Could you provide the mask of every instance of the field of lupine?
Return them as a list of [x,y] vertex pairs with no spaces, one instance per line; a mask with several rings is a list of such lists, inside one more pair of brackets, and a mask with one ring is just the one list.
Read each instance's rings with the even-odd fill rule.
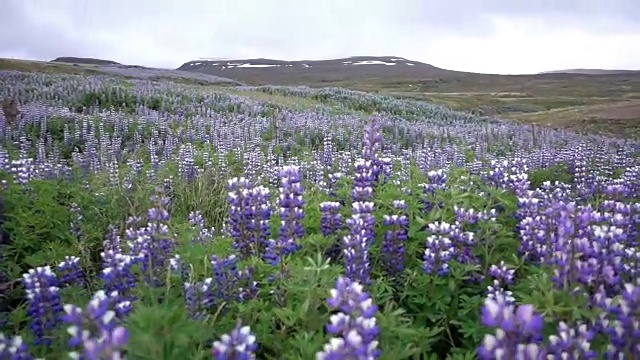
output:
[[[237,88],[232,96],[209,88],[98,76],[58,75],[0,72],[0,96],[20,100],[23,122],[9,128],[2,118],[0,164],[3,230],[0,269],[0,359],[403,359],[640,359],[640,249],[640,143],[529,127],[459,113],[435,106],[345,90],[275,87]],[[291,98],[302,106],[288,107],[277,102],[251,100],[256,93]]]

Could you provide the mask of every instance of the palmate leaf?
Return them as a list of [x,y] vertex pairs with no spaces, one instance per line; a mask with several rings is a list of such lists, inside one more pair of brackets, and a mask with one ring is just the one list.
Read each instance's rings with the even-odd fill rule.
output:
[[[138,305],[127,321],[127,327],[130,333],[130,337],[127,349],[127,358],[134,359],[174,359],[186,356],[196,359],[203,359],[210,355],[210,344],[214,337],[222,335],[220,330],[216,331],[205,323],[190,321],[187,316],[184,305],[177,303],[173,304],[165,304],[149,307]],[[224,328],[225,323],[217,324],[216,329]]]

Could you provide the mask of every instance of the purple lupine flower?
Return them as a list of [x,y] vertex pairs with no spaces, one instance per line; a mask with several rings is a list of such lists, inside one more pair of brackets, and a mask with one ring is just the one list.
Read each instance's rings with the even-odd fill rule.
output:
[[103,289],[108,293],[117,292],[120,296],[122,301],[133,301],[135,298],[132,293],[137,284],[137,281],[133,271],[133,267],[140,259],[135,257],[110,250],[106,252],[101,253],[103,264],[103,268],[99,274],[99,278],[103,281]]
[[161,188],[158,188],[155,195],[151,196],[151,201],[155,203],[154,207],[149,209],[147,216],[148,223],[146,227],[138,230],[138,237],[131,245],[131,252],[140,258],[141,269],[148,285],[156,287],[160,286],[164,283],[168,269],[168,263],[177,245],[176,241],[170,232],[167,224],[170,218],[167,208],[169,204],[169,198],[163,195]]
[[487,299],[491,299],[498,302],[510,305],[515,305],[515,299],[512,292],[504,289],[503,285],[497,280],[494,280],[492,285],[488,286],[486,296]]
[[374,359],[380,356],[377,339],[379,332],[375,316],[377,312],[377,308],[368,293],[364,292],[361,283],[353,282],[348,278],[340,277],[331,291],[330,296],[326,301],[327,305],[338,312],[330,317],[329,322],[326,326],[326,331],[335,336],[324,347],[322,352],[317,353],[316,358],[320,360],[339,359]]
[[254,298],[257,293],[257,283],[254,281],[252,268],[238,269],[238,259],[236,255],[231,255],[225,258],[220,258],[213,254],[210,258],[210,262],[212,269],[213,277],[208,277],[202,281],[193,283],[184,279],[183,289],[186,303],[190,316],[195,319],[200,319],[206,315],[208,311],[217,311],[219,306],[225,302],[242,302]]
[[280,192],[278,203],[280,207],[280,216],[281,222],[280,231],[278,239],[270,239],[265,259],[273,265],[278,264],[286,256],[298,250],[300,247],[298,240],[304,236],[304,230],[301,221],[304,217],[304,211],[303,189],[301,183],[301,174],[298,166],[286,166],[280,172],[281,183]]
[[204,293],[210,291],[208,283],[197,283],[183,282],[183,293],[187,309],[190,317],[195,320],[200,320],[205,316]]
[[353,202],[351,206],[353,215],[358,215],[364,222],[365,235],[368,239],[368,244],[371,245],[374,237],[375,219],[373,215],[374,205],[371,201],[373,197],[373,187],[377,178],[375,173],[376,169],[373,160],[358,159],[355,163],[353,186],[351,194]]
[[493,264],[488,270],[488,274],[493,280],[491,285],[487,289],[487,298],[507,305],[511,305],[515,304],[515,299],[513,296],[512,292],[505,289],[506,286],[513,284],[514,280],[515,270],[508,268],[502,260],[498,265]]
[[344,176],[344,174],[340,172],[335,172],[337,173],[332,173],[328,175],[327,188],[327,190],[329,197],[334,199],[338,197],[336,193],[335,194],[336,189],[336,185],[339,180]]
[[72,304],[65,304],[64,309],[65,314],[61,317],[65,324],[69,325],[67,331],[71,337],[69,340],[69,346],[74,347],[80,346],[87,337],[91,336],[91,328],[96,327],[99,329],[111,329],[115,327],[115,312],[109,310],[111,305],[111,300],[104,291],[100,290],[94,294],[92,298],[84,309]]
[[637,310],[640,308],[640,280],[635,284],[625,284],[621,294],[618,298],[612,298],[608,297],[602,288],[594,297],[594,302],[602,311],[600,318],[600,323],[596,325],[604,333],[608,335],[609,341],[608,347],[605,355],[607,359],[628,359],[640,358],[640,325],[640,315]]
[[83,353],[73,352],[68,354],[74,360],[100,360],[104,359],[115,360],[122,360],[124,357],[121,352],[128,342],[129,334],[126,328],[122,326],[119,326],[112,330],[102,332],[99,337],[86,339],[83,343]]
[[462,208],[454,204],[454,213],[456,217],[456,221],[463,224],[474,224],[478,222],[481,216],[481,213],[472,208],[468,209]]
[[428,171],[427,174],[428,183],[424,183],[417,185],[422,188],[424,197],[419,200],[423,206],[423,212],[429,212],[436,206],[440,207],[442,204],[436,204],[433,198],[436,191],[440,190],[445,188],[447,180],[447,174],[444,169]]
[[349,278],[364,284],[369,284],[370,278],[369,247],[370,242],[365,221],[360,214],[356,214],[346,221],[350,233],[343,238],[343,252],[345,263],[345,275]]
[[427,173],[427,177],[428,183],[422,185],[425,191],[425,193],[430,194],[437,190],[444,189],[446,185],[448,178],[446,171],[443,169],[439,169],[437,170],[432,170]]
[[528,178],[528,174],[529,168],[527,163],[522,159],[516,159],[511,161],[507,160],[500,161],[496,160],[492,160],[490,164],[490,169],[483,177],[486,182],[500,189],[511,190],[515,192],[517,196],[523,195],[530,188],[530,182]]
[[486,299],[482,311],[481,321],[483,325],[495,329],[495,335],[487,334],[478,350],[478,357],[482,360],[515,359],[532,360],[544,360],[544,350],[541,345],[542,339],[541,333],[543,324],[543,318],[536,313],[531,305],[521,305],[517,307],[513,305],[497,299]]
[[218,292],[219,298],[224,301],[244,301],[253,298],[257,292],[257,284],[253,279],[253,269],[249,267],[242,269],[237,269],[238,259],[235,255],[231,255],[225,258],[220,259],[213,254],[210,258],[211,266],[215,283],[215,288]]
[[190,183],[194,181],[197,176],[198,170],[195,164],[195,156],[196,151],[191,143],[181,144],[178,154],[178,173],[180,177]]
[[353,216],[358,216],[364,222],[364,226],[363,230],[365,231],[364,235],[367,239],[368,246],[370,246],[374,243],[375,237],[375,218],[373,214],[374,210],[374,203],[370,201],[359,201],[352,203],[352,210]]
[[373,188],[375,181],[375,176],[373,172],[373,162],[362,159],[357,159],[354,164],[353,187],[351,195],[354,202],[358,202],[367,201],[371,199],[373,195]]
[[58,265],[57,269],[60,274],[60,285],[77,286],[83,286],[84,277],[84,273],[82,268],[80,265],[80,258],[75,256],[65,256],[64,260]]
[[425,251],[423,257],[423,270],[426,274],[433,275],[445,275],[449,273],[449,266],[448,262],[454,257],[454,247],[449,237],[452,230],[451,224],[444,222],[436,222],[428,225],[428,229],[432,234],[427,238]]
[[385,158],[379,158],[379,163],[381,167],[381,171],[383,176],[383,182],[386,183],[388,182],[390,178],[393,173],[393,164],[392,159],[388,157],[383,157]]
[[119,296],[115,293],[108,296],[105,292],[101,290],[94,294],[93,298],[84,309],[72,304],[65,305],[63,320],[68,326],[67,331],[70,336],[69,346],[80,349],[68,354],[73,359],[93,360],[108,359],[123,359],[121,352],[128,340],[128,331],[123,327],[118,325],[117,318],[117,311],[110,310]]
[[109,225],[103,243],[103,249],[105,252],[108,251],[120,252],[121,248],[122,240],[119,234],[119,230],[113,225]]
[[549,343],[546,348],[547,358],[573,360],[583,360],[595,359],[597,356],[596,352],[591,349],[591,342],[594,337],[594,333],[584,324],[580,324],[575,328],[571,328],[565,322],[560,322],[558,326],[558,333],[549,337]]
[[[340,202],[327,201],[322,203],[319,205],[321,214],[320,225],[322,234],[327,237],[336,236],[342,228],[343,224],[342,214],[339,213],[342,206]],[[341,243],[336,239],[336,241],[332,243],[330,247],[325,251],[325,256],[333,260],[337,259],[341,257]]]
[[498,281],[499,284],[510,285],[514,283],[515,270],[506,266],[504,261],[500,261],[499,265],[494,265],[496,264],[491,265],[488,271],[489,276]]
[[[402,213],[391,215],[384,215],[383,220],[383,225],[392,228],[385,231],[382,245],[381,256],[382,267],[387,274],[394,277],[404,271],[405,253],[405,243],[408,238],[408,232],[409,222],[407,216]],[[393,204],[396,209],[404,212],[406,208],[406,204],[402,201],[394,200]]]
[[16,336],[11,338],[6,337],[3,333],[0,333],[0,359],[15,360],[30,360],[34,358],[29,354],[28,347],[20,336]]
[[228,194],[227,199],[229,206],[229,221],[227,227],[229,234],[234,240],[234,247],[242,258],[247,258],[258,253],[258,244],[255,238],[257,225],[253,220],[253,214],[251,208],[252,198],[252,184],[248,179],[241,177],[228,180]]
[[383,136],[380,128],[376,122],[372,122],[365,126],[363,139],[362,156],[363,159],[371,162],[372,179],[374,183],[378,180],[384,171],[383,164],[378,155],[382,148]]
[[621,229],[615,226],[605,225],[593,225],[590,229],[592,242],[595,252],[594,256],[598,261],[598,269],[595,275],[598,280],[608,286],[613,286],[619,284],[620,279],[619,275],[623,270],[623,265],[622,260],[625,254],[625,244],[627,240],[627,234]]
[[252,223],[252,228],[254,232],[254,239],[256,251],[256,255],[260,256],[265,253],[269,243],[268,239],[271,237],[271,231],[270,220],[272,212],[272,209],[270,205],[270,191],[268,188],[261,186],[254,186],[250,191],[250,199],[249,210]]
[[456,222],[462,225],[472,225],[477,223],[481,221],[495,221],[497,216],[497,210],[493,209],[486,211],[478,211],[472,208],[468,209],[460,207],[454,205],[454,213],[456,217]]
[[38,345],[42,344],[47,346],[51,344],[51,331],[59,324],[62,311],[62,306],[59,291],[60,291],[58,279],[49,266],[29,270],[29,272],[23,275],[22,281],[26,291],[28,305],[27,312],[30,318],[30,327],[34,335],[34,344]]
[[320,207],[321,217],[320,221],[321,231],[324,236],[328,236],[335,235],[340,229],[342,225],[342,216],[339,211],[340,211],[341,205],[339,202],[323,202],[318,206]]
[[237,324],[233,330],[229,334],[225,334],[221,336],[220,340],[214,342],[212,348],[212,354],[215,360],[248,360],[255,359],[255,352],[258,346],[255,335],[252,334],[249,326],[242,326],[241,320],[238,320]]
[[213,237],[213,230],[205,227],[205,222],[203,217],[200,211],[194,211],[188,214],[188,221],[191,226],[197,231],[197,235],[191,238],[191,243],[197,243],[201,244],[208,243]]
[[463,264],[479,264],[480,262],[478,258],[474,256],[472,250],[475,243],[475,235],[473,232],[463,231],[460,223],[455,223],[449,228],[448,236],[454,248],[455,258],[456,261]]
[[333,167],[334,163],[334,152],[332,140],[330,136],[325,136],[323,140],[322,157],[322,164],[326,169],[330,169]]

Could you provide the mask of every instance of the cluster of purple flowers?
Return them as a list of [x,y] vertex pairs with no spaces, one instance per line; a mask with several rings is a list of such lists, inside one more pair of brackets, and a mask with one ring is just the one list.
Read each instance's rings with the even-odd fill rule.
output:
[[227,229],[234,240],[234,246],[238,253],[243,258],[247,258],[253,255],[264,255],[269,244],[270,230],[269,220],[271,215],[271,209],[269,205],[270,192],[267,188],[260,186],[255,186],[246,178],[242,177],[229,180],[228,185],[229,221]]
[[61,285],[78,286],[82,286],[85,278],[83,269],[80,264],[80,258],[76,256],[65,256],[64,260],[60,262],[57,268],[59,276],[59,280]]
[[340,212],[341,206],[340,202],[334,202],[328,201],[326,202],[322,202],[319,206],[321,214],[320,224],[321,228],[321,231],[324,236],[329,236],[334,235],[341,229],[342,225],[342,216]]
[[487,298],[506,304],[514,304],[515,302],[512,292],[506,289],[508,286],[513,284],[515,279],[515,270],[509,268],[502,260],[499,265],[492,264],[488,270],[488,276],[492,279],[492,283],[487,290]]
[[218,340],[213,343],[212,350],[212,354],[215,360],[232,360],[247,359],[245,360],[255,359],[255,354],[254,354],[258,347],[256,340],[256,336],[252,334],[249,326],[243,326],[239,320],[236,326],[229,334],[225,334]]
[[638,270],[637,240],[632,236],[638,223],[632,206],[619,202],[607,200],[600,205],[599,211],[588,205],[579,205],[574,202],[556,200],[546,192],[538,190],[519,200],[519,219],[518,229],[521,245],[520,252],[528,261],[536,261],[551,266],[554,272],[553,280],[558,288],[572,291],[577,287],[588,289],[597,289],[602,285],[609,289],[620,288],[621,282],[632,281]]
[[363,291],[363,285],[346,277],[340,277],[331,291],[330,296],[326,301],[327,305],[338,312],[332,315],[326,327],[326,332],[334,336],[317,355],[317,360],[346,359],[374,359],[379,357],[378,343],[377,339],[379,332],[375,316],[378,310],[369,295]]
[[456,217],[456,221],[462,225],[473,225],[479,222],[484,221],[495,221],[498,215],[496,209],[491,209],[487,211],[478,211],[472,208],[467,209],[454,205],[454,213]]
[[370,280],[370,276],[369,247],[371,243],[373,235],[362,217],[356,213],[351,218],[347,219],[346,223],[349,230],[349,234],[344,236],[343,241],[343,250],[345,270],[345,275],[350,278],[360,282],[364,284],[368,284]]
[[[210,263],[212,270],[212,277],[208,277],[202,281],[198,282],[187,282],[183,284],[186,303],[191,317],[197,319],[201,318],[211,311],[216,311],[222,303],[231,301],[242,302],[253,298],[257,293],[257,284],[253,278],[253,269],[249,267],[242,269],[238,269],[238,262],[239,258],[234,254],[224,258],[220,258],[214,254],[210,258]],[[180,264],[175,263],[179,260],[175,257],[171,268],[179,268]]]
[[280,216],[281,224],[278,239],[270,239],[265,257],[272,265],[276,265],[286,256],[300,249],[301,246],[299,241],[304,235],[304,229],[302,222],[304,215],[304,209],[303,188],[301,182],[301,174],[299,166],[286,166],[280,172],[281,184],[278,202],[280,209]]
[[364,132],[362,148],[362,158],[363,160],[371,163],[371,174],[374,182],[378,181],[381,175],[386,172],[385,170],[389,166],[388,161],[384,161],[379,157],[379,153],[382,149],[383,143],[383,135],[377,122],[373,121],[364,128]]
[[49,266],[45,266],[30,270],[27,274],[24,274],[22,280],[26,293],[28,306],[27,311],[30,321],[30,327],[33,333],[35,345],[51,345],[51,340],[52,332],[60,322],[63,309],[61,302],[59,283],[58,278]]
[[482,324],[488,327],[495,328],[495,334],[487,334],[478,350],[478,357],[483,360],[512,359],[526,359],[535,360],[543,358],[544,351],[540,344],[542,339],[540,334],[543,326],[543,320],[541,316],[535,313],[532,305],[524,305],[516,306],[502,299],[487,299],[483,308],[481,320]]
[[387,215],[383,215],[383,225],[390,228],[385,231],[381,249],[380,259],[384,270],[389,276],[396,276],[403,272],[405,267],[405,243],[408,239],[408,234],[409,220],[406,214],[407,206],[403,200],[394,200],[392,205],[397,214]]
[[168,222],[170,218],[167,208],[170,202],[169,197],[165,196],[163,188],[156,188],[156,194],[152,195],[150,199],[154,206],[147,211],[147,225],[136,229],[128,229],[127,234],[131,238],[129,245],[131,253],[139,263],[147,284],[154,287],[160,286],[164,283],[169,266],[169,261],[173,254],[177,246],[174,234],[171,234],[168,226]]
[[431,235],[427,237],[423,259],[423,270],[426,274],[435,275],[446,275],[449,271],[449,261],[455,260],[461,263],[472,263],[477,261],[471,252],[471,250],[475,243],[474,238],[474,233],[463,231],[460,223],[450,224],[446,222],[435,222],[427,225],[427,230]]
[[435,204],[433,197],[436,192],[437,191],[445,188],[448,177],[444,169],[440,169],[436,170],[431,170],[426,173],[428,182],[420,184],[419,185],[423,190],[423,194],[424,196],[421,200],[423,207],[423,211],[427,213],[433,209],[436,205],[440,207],[440,204]]
[[74,305],[64,305],[65,314],[63,320],[68,326],[67,331],[71,336],[68,344],[73,348],[80,346],[80,350],[69,354],[72,359],[98,360],[103,359],[123,359],[121,352],[128,340],[128,331],[122,326],[118,324],[117,315],[121,308],[115,311],[110,309],[114,306],[114,301],[118,299],[117,293],[108,296],[104,291],[100,290],[93,297],[84,310]]
[[488,172],[484,176],[484,180],[488,183],[498,188],[513,191],[518,195],[522,194],[528,190],[530,186],[530,182],[528,177],[529,167],[525,160],[517,158],[513,160],[504,160],[500,161],[496,160],[491,161]]
[[0,333],[0,359],[21,360],[30,360],[33,358],[29,353],[28,346],[19,335],[11,338],[7,338],[4,334]]
[[198,232],[192,239],[192,243],[196,243],[203,244],[207,243],[212,240],[215,233],[215,229],[211,228],[206,228],[204,219],[200,211],[192,211],[188,216],[188,221],[191,226]]
[[[514,283],[515,272],[503,262],[490,266],[487,274],[492,280],[482,312],[482,323],[496,331],[485,337],[477,355],[482,359],[595,359],[591,344],[596,334],[606,337],[609,343],[606,355],[610,359],[638,358],[640,287],[629,282],[637,276],[640,257],[637,238],[640,221],[640,204],[630,205],[627,200],[638,194],[638,185],[629,185],[624,181],[637,175],[639,170],[629,171],[620,179],[601,179],[588,169],[590,164],[576,156],[570,167],[575,180],[571,188],[559,183],[546,183],[537,191],[529,191],[529,159],[492,160],[489,171],[481,177],[492,186],[515,192],[519,196],[518,233],[524,258],[552,268],[555,285],[564,291],[580,287],[592,306],[600,309],[600,317],[594,323],[558,324],[557,332],[545,342],[542,336],[543,317],[530,305],[517,305],[508,287]],[[167,189],[152,197],[155,206],[149,210],[144,226],[132,226],[142,219],[133,219],[127,232],[127,252],[113,228],[101,254],[103,290],[96,293],[85,309],[72,305],[62,307],[59,293],[62,286],[80,286],[84,277],[78,257],[67,257],[58,267],[58,276],[48,267],[36,268],[23,276],[35,344],[50,344],[52,330],[60,323],[68,324],[69,345],[78,350],[70,356],[83,359],[120,358],[129,334],[121,324],[135,300],[132,292],[138,281],[133,268],[138,266],[149,286],[161,286],[168,268],[180,271],[184,287],[184,296],[191,315],[198,319],[224,302],[241,302],[256,296],[257,288],[252,267],[239,268],[239,261],[258,256],[273,265],[284,264],[283,258],[299,250],[303,235],[304,205],[301,167],[288,165],[279,171],[280,185],[277,206],[280,223],[278,238],[272,240],[269,222],[272,214],[269,188],[256,185],[258,169],[262,166],[259,152],[238,153],[250,166],[244,178],[234,178],[228,183],[229,230],[237,253],[226,257],[210,256],[211,276],[199,281],[188,277],[179,256],[174,254],[176,242],[169,229],[169,198]],[[344,204],[337,201],[334,186],[341,173],[325,174],[327,192],[332,200],[320,204],[322,234],[333,237],[346,226],[348,232],[341,240],[346,275],[338,279],[326,304],[337,313],[331,315],[325,331],[334,336],[318,355],[318,359],[379,358],[377,308],[363,287],[370,283],[370,248],[375,240],[374,193],[381,178],[386,181],[391,171],[392,158],[380,158],[383,137],[378,122],[365,127],[361,157],[355,161],[351,205],[352,216],[345,220],[340,213]],[[454,206],[455,223],[439,221],[428,224],[422,269],[428,275],[447,275],[451,261],[474,264],[477,260],[471,252],[477,240],[472,230],[478,223],[496,220],[497,210],[480,211]],[[409,222],[406,202],[397,200],[392,203],[393,211],[382,218],[383,232],[380,261],[385,272],[393,278],[404,271]],[[250,328],[239,321],[234,329],[212,345],[212,355],[217,359],[250,359],[256,357],[257,341]],[[172,156],[173,148],[178,148],[178,173],[185,182],[195,181],[201,169],[194,164],[198,153],[191,143],[177,144],[167,141],[166,146],[148,145],[153,171]],[[465,163],[463,154],[454,149],[419,163],[424,169],[441,168],[425,172],[429,182],[422,185],[427,199],[425,211],[432,210],[434,194],[447,186],[447,166]],[[8,339],[0,334],[0,357],[27,358],[26,347],[19,337]],[[202,214],[193,211],[187,219],[198,235],[192,241],[205,243],[213,239],[212,231],[205,228]],[[89,144],[87,154],[75,154],[75,165],[96,172],[100,166],[94,144]],[[330,137],[325,137],[321,162],[326,168],[319,171],[335,170],[337,157]],[[143,163],[138,159],[127,159],[130,172],[125,178],[125,189],[133,190],[133,178],[140,176]],[[32,160],[26,158],[14,163],[18,183],[28,183]],[[607,199],[595,206],[579,203],[596,192]],[[189,125],[182,137],[192,142],[197,134]],[[71,224],[71,233],[80,237],[79,216]],[[119,184],[118,170],[112,162],[112,181]],[[484,151],[478,142],[474,150],[476,159],[480,159]],[[65,129],[65,142],[71,136]],[[210,164],[207,153],[204,162]]]
[[597,334],[602,334],[606,339],[608,346],[604,355],[606,359],[634,359],[640,356],[639,330],[640,316],[635,310],[640,304],[640,285],[626,284],[620,298],[616,299],[608,298],[600,292],[594,299],[602,309],[598,322],[591,325],[578,321],[574,326],[559,321],[556,334],[549,336],[547,342],[543,342],[542,329],[544,322],[542,316],[536,313],[531,305],[517,305],[500,297],[487,298],[482,311],[482,325],[495,329],[495,333],[486,335],[478,351],[479,359],[509,359],[513,358],[530,359],[595,359],[599,355],[592,349],[591,344]]
[[374,188],[382,170],[376,156],[376,150],[379,145],[376,134],[368,133],[372,138],[368,148],[364,150],[368,159],[359,159],[354,163],[355,170],[351,195],[353,201],[351,205],[352,216],[345,221],[349,233],[342,238],[342,248],[345,264],[345,276],[363,284],[368,284],[370,275],[369,248],[373,243],[375,238],[375,230],[374,205],[372,201]]

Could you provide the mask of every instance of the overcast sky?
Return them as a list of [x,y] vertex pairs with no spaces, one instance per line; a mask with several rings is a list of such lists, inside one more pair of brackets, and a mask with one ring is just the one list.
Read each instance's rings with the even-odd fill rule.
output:
[[128,64],[174,68],[187,61],[202,58],[270,58],[295,60],[345,57],[357,55],[396,56],[424,62],[447,69],[494,73],[532,73],[549,70],[576,68],[615,68],[640,69],[640,0],[284,0],[2,0],[3,17],[0,21],[0,57],[48,60],[61,56],[96,57]]

